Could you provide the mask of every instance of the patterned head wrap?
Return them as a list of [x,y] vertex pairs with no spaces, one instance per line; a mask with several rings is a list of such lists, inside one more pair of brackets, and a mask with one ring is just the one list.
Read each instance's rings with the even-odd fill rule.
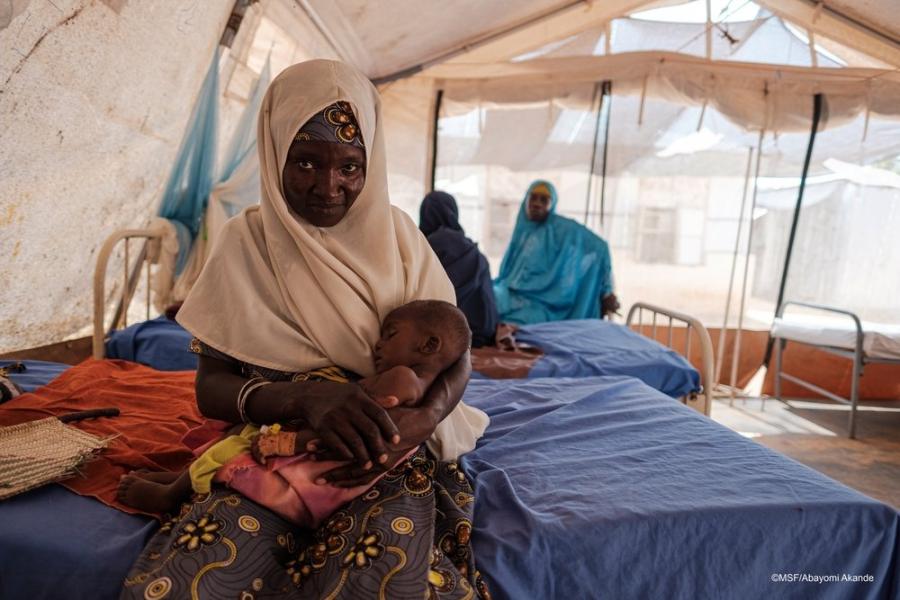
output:
[[349,103],[345,101],[338,101],[312,116],[300,129],[294,139],[298,141],[320,141],[349,144],[364,149],[365,147],[356,118]]

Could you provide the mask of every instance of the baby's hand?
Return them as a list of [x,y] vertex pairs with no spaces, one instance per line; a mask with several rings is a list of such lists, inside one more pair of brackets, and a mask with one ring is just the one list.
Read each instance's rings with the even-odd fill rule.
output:
[[280,431],[274,432],[259,433],[251,442],[251,454],[258,463],[265,465],[267,457],[276,456],[294,456],[297,452],[297,432]]
[[264,434],[255,435],[251,441],[250,451],[253,458],[258,464],[265,465],[267,456],[268,455],[264,454],[260,447],[260,441],[264,436]]
[[400,404],[398,397],[394,396],[382,396],[380,397],[376,397],[376,402],[383,408],[388,409],[396,407]]

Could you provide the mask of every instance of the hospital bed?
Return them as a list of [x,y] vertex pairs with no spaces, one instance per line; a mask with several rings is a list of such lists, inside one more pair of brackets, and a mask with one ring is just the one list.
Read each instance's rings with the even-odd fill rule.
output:
[[[756,597],[897,598],[900,563],[900,516],[896,511],[729,430],[629,376],[471,381],[464,400],[488,412],[492,422],[475,450],[461,460],[474,485],[476,498],[473,543],[476,557],[496,599],[620,597],[625,598],[744,598]],[[151,518],[123,513],[54,483],[0,503],[0,598],[59,598],[115,598],[124,575],[158,525]],[[855,583],[773,582],[774,573],[867,575],[873,580]],[[88,363],[64,370],[72,380],[84,378]],[[173,385],[166,378],[178,375],[159,372],[160,384]],[[50,398],[62,376],[43,392]],[[0,405],[0,424],[4,417],[7,406]]]
[[[848,429],[848,437],[854,438],[856,434],[856,421],[859,398],[859,385],[866,365],[874,363],[900,364],[900,326],[862,322],[855,313],[835,307],[796,301],[785,301],[778,308],[771,330],[775,352],[774,398],[782,400],[782,380],[786,380],[842,404],[850,406]],[[851,390],[849,398],[845,398],[799,377],[784,372],[782,355],[788,341],[806,345],[852,360]],[[823,319],[814,315],[793,314],[785,318],[785,312],[790,307],[808,308],[829,318]]]
[[[630,308],[625,325],[597,319],[546,323],[524,326],[516,332],[517,340],[539,348],[544,352],[528,373],[528,377],[579,377],[599,375],[629,375],[637,378],[708,416],[710,412],[713,375],[713,352],[709,335],[702,323],[689,315],[639,301]],[[106,240],[98,256],[94,276],[94,305],[93,356],[97,358],[110,357],[132,360],[162,370],[196,369],[197,358],[187,351],[191,336],[176,323],[163,317],[146,321],[127,326],[128,310],[140,277],[146,276],[146,289],[150,289],[150,265],[159,260],[162,232],[154,229],[117,231]],[[105,303],[109,261],[118,247],[124,247],[121,272],[111,275],[118,278],[121,274],[120,293],[113,311],[108,311]],[[676,326],[686,327],[684,349],[673,348],[673,333]],[[688,361],[693,343],[698,348],[701,368],[699,372]],[[106,312],[113,312],[111,321],[106,318]]]

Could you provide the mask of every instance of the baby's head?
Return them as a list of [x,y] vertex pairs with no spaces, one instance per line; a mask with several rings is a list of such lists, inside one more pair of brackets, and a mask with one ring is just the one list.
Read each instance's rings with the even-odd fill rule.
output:
[[447,302],[435,300],[417,300],[404,305],[390,312],[382,323],[381,337],[375,347],[374,354],[376,371],[380,373],[396,366],[406,366],[418,371],[422,368],[436,374],[446,369],[459,359],[471,345],[471,333],[465,315],[455,306]]

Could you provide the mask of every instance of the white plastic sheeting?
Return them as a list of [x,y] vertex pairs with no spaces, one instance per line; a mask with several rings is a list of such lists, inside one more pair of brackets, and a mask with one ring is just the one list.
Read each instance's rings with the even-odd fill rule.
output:
[[20,10],[0,31],[0,234],[0,280],[3,290],[0,315],[0,351],[48,343],[69,336],[90,323],[91,281],[95,251],[114,229],[144,226],[153,216],[193,104],[233,3],[227,0],[188,4],[176,1],[142,2],[79,0],[32,1],[13,5]]

